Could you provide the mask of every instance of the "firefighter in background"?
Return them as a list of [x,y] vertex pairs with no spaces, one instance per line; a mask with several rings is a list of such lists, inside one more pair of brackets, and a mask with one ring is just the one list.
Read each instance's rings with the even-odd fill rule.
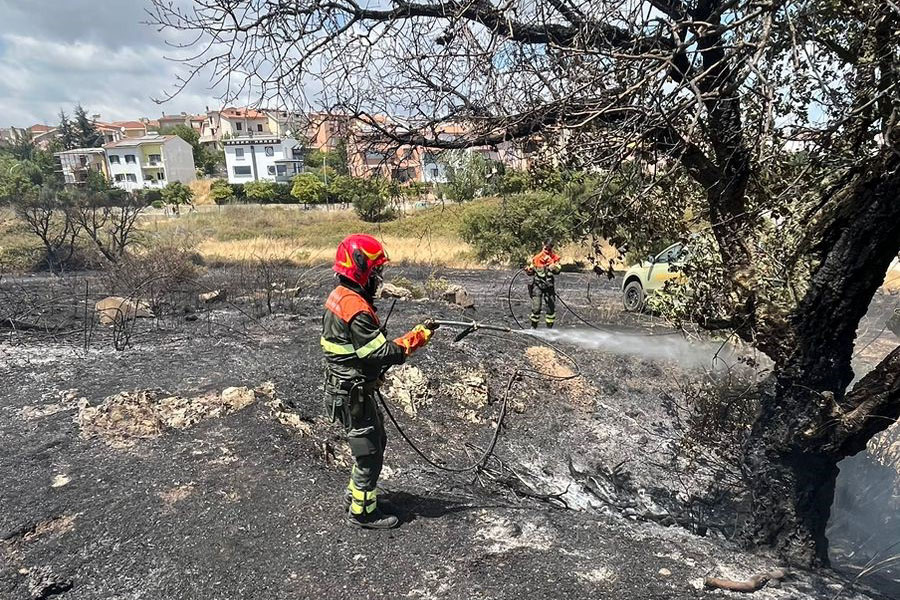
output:
[[554,276],[560,272],[560,257],[553,252],[553,244],[549,240],[544,243],[542,251],[533,257],[530,265],[525,267],[525,272],[533,278],[528,285],[528,291],[531,298],[532,306],[530,317],[531,327],[537,329],[543,304],[546,304],[546,313],[545,320],[547,328],[552,328],[556,319],[555,306],[556,295]]
[[419,325],[406,334],[392,341],[387,339],[376,312],[372,297],[382,281],[382,269],[389,259],[381,243],[370,235],[354,234],[344,239],[338,247],[333,269],[340,281],[326,301],[321,342],[325,357],[326,371],[325,391],[326,408],[332,420],[340,420],[345,429],[354,463],[345,497],[349,524],[370,529],[387,529],[398,525],[397,517],[384,512],[377,502],[377,483],[382,468],[386,439],[382,414],[376,403],[376,391],[387,368],[404,362],[409,356],[428,342],[437,325],[427,323]]

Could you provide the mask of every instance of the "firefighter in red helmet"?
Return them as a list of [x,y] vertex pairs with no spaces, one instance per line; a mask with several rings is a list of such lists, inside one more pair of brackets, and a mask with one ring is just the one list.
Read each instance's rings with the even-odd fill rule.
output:
[[340,282],[326,300],[321,341],[326,367],[326,408],[333,420],[340,420],[345,429],[354,462],[345,498],[348,509],[348,522],[356,526],[373,529],[387,529],[398,525],[397,517],[384,512],[377,502],[377,483],[382,467],[386,440],[382,414],[376,403],[376,389],[386,368],[404,362],[406,358],[429,341],[436,326],[428,323],[417,326],[406,334],[391,341],[386,338],[375,309],[373,297],[382,280],[382,269],[389,259],[381,243],[371,235],[355,234],[347,237],[339,244],[333,268]]

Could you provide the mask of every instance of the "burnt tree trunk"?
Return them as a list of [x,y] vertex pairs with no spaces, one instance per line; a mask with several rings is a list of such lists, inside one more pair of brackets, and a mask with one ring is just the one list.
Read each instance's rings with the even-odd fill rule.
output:
[[900,158],[887,148],[881,157],[853,170],[826,195],[827,215],[815,227],[814,243],[807,251],[818,260],[807,292],[790,317],[789,332],[774,332],[782,347],[767,394],[762,395],[761,412],[751,432],[747,455],[753,501],[752,516],[744,531],[744,539],[752,544],[772,547],[788,561],[804,566],[827,565],[828,542],[825,536],[840,460],[864,449],[869,438],[891,425],[900,413],[900,348],[896,349],[879,365],[848,391],[854,375],[851,365],[856,330],[900,245]]

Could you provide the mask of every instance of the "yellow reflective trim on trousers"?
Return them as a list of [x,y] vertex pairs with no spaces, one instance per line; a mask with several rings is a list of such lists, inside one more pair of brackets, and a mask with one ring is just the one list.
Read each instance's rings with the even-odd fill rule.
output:
[[386,337],[380,332],[379,335],[363,346],[355,350],[355,352],[359,358],[365,358],[383,346],[387,341]]
[[352,344],[339,344],[326,340],[324,336],[320,340],[321,347],[327,352],[338,355],[347,355],[354,354],[356,351]]

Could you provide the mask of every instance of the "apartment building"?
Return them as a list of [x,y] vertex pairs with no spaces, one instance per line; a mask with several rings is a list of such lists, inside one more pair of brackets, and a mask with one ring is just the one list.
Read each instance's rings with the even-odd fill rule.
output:
[[191,145],[177,136],[152,134],[137,138],[127,138],[105,145],[108,173],[113,185],[129,191],[145,188],[161,188],[171,182],[177,181],[187,183],[196,179],[196,173]]
[[252,181],[290,182],[294,176],[303,171],[305,147],[295,139],[272,136],[245,136],[223,140],[228,183],[246,183]]
[[202,124],[200,139],[200,143],[220,146],[224,140],[249,135],[278,135],[270,130],[270,118],[265,112],[253,109],[228,107],[220,111],[208,111],[206,120]]
[[184,125],[189,127],[201,134],[204,122],[207,120],[207,115],[202,114],[198,115],[181,112],[180,114],[172,115],[166,115],[164,112],[160,118],[156,120],[157,125],[160,130],[170,128],[179,125]]
[[109,178],[109,174],[104,148],[82,148],[54,153],[59,162],[60,171],[66,184],[79,185],[86,183],[90,172],[101,173],[104,177]]

